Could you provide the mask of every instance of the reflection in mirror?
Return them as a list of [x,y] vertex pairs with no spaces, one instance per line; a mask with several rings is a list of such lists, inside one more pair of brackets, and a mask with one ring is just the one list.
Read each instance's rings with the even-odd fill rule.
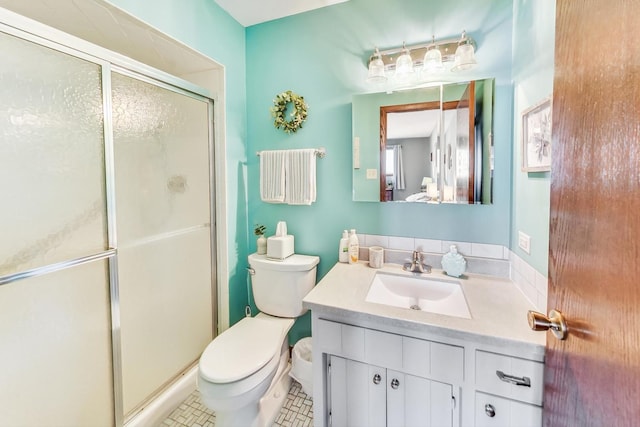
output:
[[488,204],[492,202],[493,157],[491,136],[493,107],[493,78],[479,81],[450,84],[441,87],[423,88],[389,94],[376,94],[356,95],[353,99],[353,115],[354,149],[357,142],[359,150],[354,150],[354,156],[358,154],[361,168],[354,168],[353,179],[353,195],[355,201],[394,201],[431,203]]
[[410,201],[426,201],[437,200],[438,165],[436,153],[440,132],[440,101],[433,101],[420,103],[385,106],[380,106],[380,136],[381,158],[380,170],[385,172],[381,174],[381,201],[405,200]]

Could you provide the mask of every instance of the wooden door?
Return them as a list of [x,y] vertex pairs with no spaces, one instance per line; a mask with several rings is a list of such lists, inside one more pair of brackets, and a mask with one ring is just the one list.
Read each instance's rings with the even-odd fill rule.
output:
[[[476,199],[475,188],[476,171],[475,168],[476,159],[475,144],[475,122],[476,108],[475,104],[476,96],[475,81],[470,81],[456,106],[457,122],[458,125],[456,133],[456,158],[452,161],[456,170],[455,177],[456,177],[455,186],[455,198],[456,202],[474,204]],[[463,168],[459,167],[458,163],[462,159],[466,159],[468,163],[467,167]]]
[[631,426],[640,423],[640,233],[640,45],[637,31],[640,20],[640,0],[557,0],[556,40],[553,121],[549,274],[549,308],[561,310],[567,320],[569,334],[565,342],[548,335],[545,373],[544,426]]

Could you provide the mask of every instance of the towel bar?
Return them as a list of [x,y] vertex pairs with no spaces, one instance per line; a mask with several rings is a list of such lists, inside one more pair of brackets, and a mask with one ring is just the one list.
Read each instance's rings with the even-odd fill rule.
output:
[[[319,158],[324,158],[326,155],[326,149],[323,147],[318,148],[320,149],[316,149],[314,154]],[[259,151],[255,153],[257,154],[255,155],[259,156],[261,155],[261,151]]]

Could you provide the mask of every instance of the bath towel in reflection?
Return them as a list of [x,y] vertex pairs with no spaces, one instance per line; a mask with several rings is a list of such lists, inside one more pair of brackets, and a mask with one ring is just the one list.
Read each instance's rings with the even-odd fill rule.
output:
[[270,203],[283,203],[285,200],[285,168],[287,163],[288,155],[287,150],[271,150],[260,152],[260,192],[262,201]]
[[309,205],[316,201],[316,149],[288,150],[288,158],[285,162],[285,197],[284,202],[291,205]]

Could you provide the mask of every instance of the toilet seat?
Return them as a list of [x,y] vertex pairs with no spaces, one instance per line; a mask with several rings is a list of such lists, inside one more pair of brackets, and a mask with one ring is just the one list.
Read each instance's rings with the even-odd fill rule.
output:
[[232,327],[221,334],[209,344],[201,356],[199,365],[201,377],[207,381],[218,384],[225,384],[238,381],[251,375],[263,368],[273,359],[278,359],[282,343],[283,331],[282,324],[259,317],[246,317]]

